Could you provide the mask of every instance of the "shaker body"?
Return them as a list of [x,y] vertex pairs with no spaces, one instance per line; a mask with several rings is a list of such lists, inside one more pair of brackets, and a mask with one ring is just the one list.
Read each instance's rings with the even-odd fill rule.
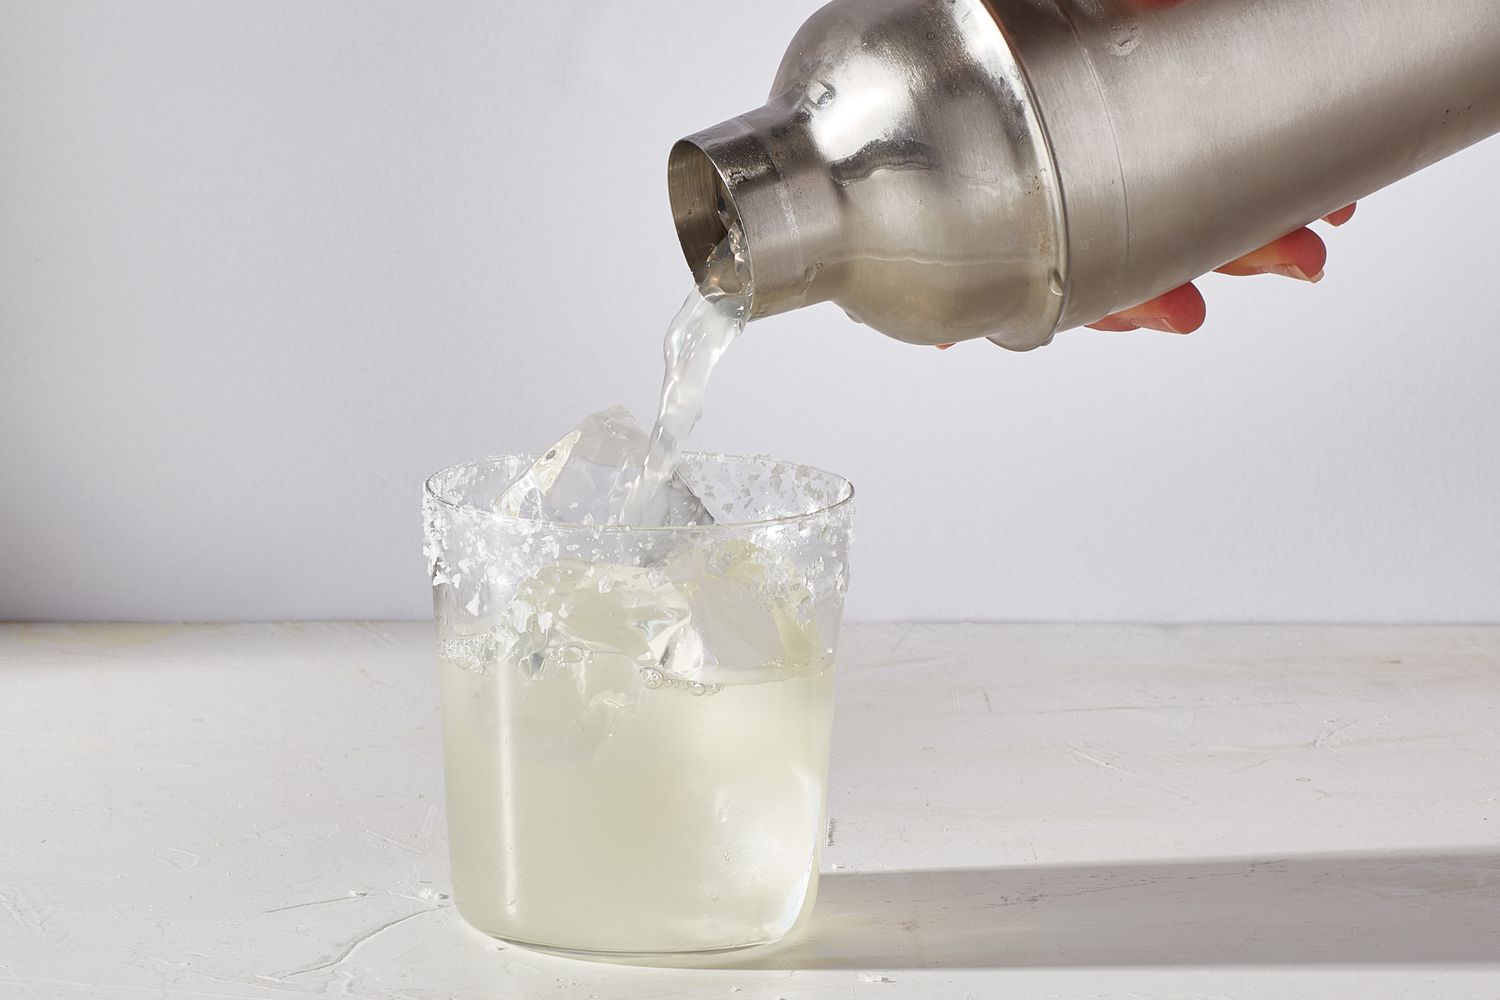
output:
[[690,265],[702,265],[728,211],[744,225],[755,289],[754,318],[829,300],[881,332],[910,343],[935,344],[986,337],[1016,351],[1047,344],[1057,330],[1080,326],[1152,298],[1500,131],[1500,4],[1492,0],[1359,0],[1189,0],[1167,5],[1141,0],[836,0],[816,13],[792,40],[766,106],[689,137],[675,146],[668,169],[674,217]]

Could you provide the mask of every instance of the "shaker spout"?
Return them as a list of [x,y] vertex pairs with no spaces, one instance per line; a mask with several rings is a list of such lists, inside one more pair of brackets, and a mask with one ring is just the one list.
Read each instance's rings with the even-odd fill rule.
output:
[[780,100],[679,141],[669,154],[669,197],[682,249],[696,280],[702,280],[709,257],[735,221],[742,227],[753,289],[751,318],[758,318],[826,301],[835,295],[841,252],[841,207],[831,172],[808,129],[809,114],[793,100]]

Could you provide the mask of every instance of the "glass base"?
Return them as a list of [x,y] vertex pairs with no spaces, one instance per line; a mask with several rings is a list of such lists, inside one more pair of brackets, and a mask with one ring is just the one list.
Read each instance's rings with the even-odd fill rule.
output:
[[570,948],[495,934],[481,930],[488,938],[544,955],[594,963],[667,968],[688,968],[711,967],[719,960],[742,956],[779,943],[786,938],[771,939],[720,948],[670,951],[605,951]]

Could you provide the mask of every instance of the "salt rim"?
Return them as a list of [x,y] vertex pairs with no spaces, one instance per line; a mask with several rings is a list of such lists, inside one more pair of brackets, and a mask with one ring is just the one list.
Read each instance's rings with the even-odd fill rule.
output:
[[432,474],[424,483],[424,496],[436,504],[454,513],[523,530],[552,529],[558,533],[619,534],[706,534],[751,528],[795,524],[838,512],[853,504],[856,492],[853,483],[844,477],[815,466],[780,461],[764,454],[750,456],[700,452],[683,452],[683,460],[750,461],[769,462],[789,468],[793,474],[810,473],[826,477],[840,485],[838,500],[810,511],[750,521],[718,521],[710,525],[657,526],[610,524],[584,524],[503,514],[471,504],[454,502],[441,495],[435,485],[439,478],[464,468],[516,460],[529,461],[536,457],[528,454],[494,455],[458,463]]

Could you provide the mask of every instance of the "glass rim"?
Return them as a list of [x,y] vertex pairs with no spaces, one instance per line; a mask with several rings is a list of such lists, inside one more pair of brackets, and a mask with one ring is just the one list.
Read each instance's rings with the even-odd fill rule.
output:
[[849,479],[816,466],[777,460],[765,455],[750,456],[691,451],[682,453],[682,460],[721,460],[735,462],[763,462],[777,464],[827,477],[838,486],[839,499],[810,511],[751,520],[722,522],[702,525],[654,526],[614,524],[592,525],[504,514],[466,503],[457,503],[440,494],[435,485],[441,477],[460,469],[513,460],[535,459],[533,455],[522,453],[495,455],[460,462],[433,473],[424,481],[424,496],[449,511],[476,516],[499,525],[550,529],[558,533],[580,532],[591,534],[669,534],[710,533],[797,523],[832,514],[853,505],[856,489]]

